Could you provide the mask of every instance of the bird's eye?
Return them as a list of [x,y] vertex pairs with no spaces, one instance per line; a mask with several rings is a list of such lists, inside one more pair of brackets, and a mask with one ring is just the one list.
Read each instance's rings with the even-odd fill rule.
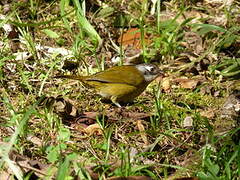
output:
[[151,67],[150,70],[152,73],[154,71],[154,67]]
[[153,67],[149,67],[149,71],[152,72],[156,71],[155,70],[155,68]]

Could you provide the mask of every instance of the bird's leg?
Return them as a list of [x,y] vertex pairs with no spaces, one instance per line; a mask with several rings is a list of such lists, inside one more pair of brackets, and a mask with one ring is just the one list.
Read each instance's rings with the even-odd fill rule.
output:
[[117,98],[116,96],[113,96],[110,98],[113,103],[118,107],[121,108],[121,106],[117,101],[116,102]]

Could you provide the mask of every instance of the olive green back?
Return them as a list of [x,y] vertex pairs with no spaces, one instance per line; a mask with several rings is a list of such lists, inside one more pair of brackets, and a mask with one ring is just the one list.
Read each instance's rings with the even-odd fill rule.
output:
[[95,82],[104,83],[110,83],[123,84],[127,84],[132,86],[137,87],[143,83],[146,83],[143,75],[133,66],[129,65],[130,66],[117,66],[113,67],[101,72],[94,74],[95,75],[85,76],[84,79],[85,83],[89,84],[90,85]]

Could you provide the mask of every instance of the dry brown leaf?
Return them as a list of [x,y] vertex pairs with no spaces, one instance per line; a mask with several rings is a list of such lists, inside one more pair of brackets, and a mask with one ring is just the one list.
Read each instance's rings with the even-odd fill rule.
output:
[[151,180],[151,178],[146,176],[129,176],[127,177],[115,177],[107,178],[107,180]]
[[71,127],[78,129],[80,131],[85,128],[88,127],[88,126],[93,124],[96,123],[96,118],[97,116],[101,116],[101,114],[97,112],[84,112],[84,113],[77,117],[76,120],[77,121],[71,121]]
[[200,111],[200,115],[209,119],[210,119],[214,118],[215,114],[214,110],[212,109],[207,109],[209,110],[204,110]]
[[171,87],[171,78],[167,77],[166,77],[162,79],[161,85],[162,89],[166,92],[170,91]]
[[126,47],[126,48],[124,52],[125,56],[124,60],[124,64],[129,65],[134,64],[138,64],[142,63],[142,56],[141,58],[142,50],[140,49],[135,49],[131,47],[133,46],[130,46]]
[[90,125],[86,128],[84,129],[85,133],[86,133],[90,136],[94,134],[95,132],[97,135],[101,135],[102,134],[102,130],[99,124],[95,123],[95,124]]
[[129,156],[130,162],[132,162],[138,153],[139,153],[137,149],[133,147],[130,148]]
[[199,180],[199,178],[195,177],[183,177],[179,178],[175,178],[174,180]]
[[226,7],[224,8],[229,7],[232,5],[232,4],[234,0],[205,0],[202,2],[206,5],[209,5],[213,7],[218,7],[220,9]]
[[193,125],[193,118],[191,116],[187,116],[187,118],[186,116],[183,122],[183,127],[186,128],[191,128]]
[[132,111],[128,112],[125,111],[120,114],[124,117],[126,117],[132,119],[146,119],[150,117],[150,114],[149,113],[135,112]]
[[[207,18],[208,16],[208,15],[199,11],[192,10],[190,11],[186,11],[183,15],[179,16],[176,20],[177,23],[182,24],[186,19],[191,18],[195,18],[190,22],[195,23],[202,23],[201,20],[203,18]],[[164,22],[165,21],[171,20],[175,18],[177,14],[177,11],[175,12],[171,10],[165,10],[167,11],[162,11],[162,13],[160,15],[160,21]]]
[[186,42],[186,47],[194,53],[198,55],[202,52],[204,51],[202,38],[197,33],[193,32],[186,32],[184,38]]
[[[31,160],[27,157],[20,154],[18,154],[18,152],[12,150],[9,154],[9,158],[11,159],[12,164],[17,172],[21,174],[24,174],[28,172],[32,172],[32,176],[39,177],[41,177],[40,178],[45,176],[49,173],[47,173],[49,166],[49,165],[41,163],[40,161],[36,160]],[[4,167],[5,173],[8,173],[9,176],[15,174],[12,172],[12,168],[6,167],[5,169]],[[3,173],[1,172],[0,172],[1,175]],[[4,174],[6,175],[8,174]],[[2,179],[1,177],[0,179]]]
[[178,82],[179,83],[181,88],[190,89],[194,89],[197,85],[199,81],[198,79],[194,79],[182,78],[178,78],[174,80],[174,82]]
[[136,121],[137,125],[138,129],[139,129],[141,137],[144,143],[144,145],[148,145],[149,143],[147,136],[146,132],[145,134],[145,129],[143,123],[142,125],[142,120],[138,120]]
[[210,25],[211,24],[218,26],[226,26],[228,22],[228,16],[225,14],[219,14],[216,16],[210,16],[209,20],[207,21]]
[[5,171],[0,171],[0,179],[4,180],[8,180],[9,179],[10,180],[12,176],[11,174]]
[[34,144],[40,147],[41,147],[43,143],[41,139],[35,136],[28,136],[27,139],[28,140]]
[[83,117],[91,119],[97,119],[95,118],[101,114],[97,112],[83,112],[85,113],[81,116]]
[[39,177],[42,178],[47,175],[47,168],[46,168],[47,166],[44,167],[44,165],[42,165],[43,169],[39,169],[34,167],[31,165],[29,160],[24,160],[26,161],[18,161],[17,164],[23,169],[24,169],[25,172],[33,171],[36,177],[37,175],[38,179]]
[[94,170],[93,166],[91,166],[87,165],[86,167],[85,165],[85,168],[91,177],[92,180],[98,180],[99,178],[99,174],[96,172],[94,172],[93,168]]

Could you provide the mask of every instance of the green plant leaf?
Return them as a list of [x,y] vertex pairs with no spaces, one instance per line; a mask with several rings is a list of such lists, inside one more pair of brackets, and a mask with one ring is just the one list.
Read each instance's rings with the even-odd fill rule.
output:
[[60,160],[60,163],[57,174],[57,178],[55,179],[60,180],[65,180],[67,179],[69,175],[69,171],[70,161],[68,157],[66,157],[62,163]]
[[210,24],[192,24],[192,26],[199,27],[201,28],[198,30],[198,33],[201,35],[203,35],[207,33],[212,31],[227,32],[227,30],[218,26]]
[[47,154],[47,158],[49,162],[53,163],[56,162],[59,156],[59,151],[58,147],[55,147],[51,146],[47,148],[47,151],[50,153]]
[[98,17],[105,18],[113,14],[115,10],[113,7],[106,7],[104,8],[103,8],[98,12],[96,16]]
[[62,127],[61,127],[59,131],[58,140],[60,141],[64,141],[62,142],[66,141],[69,141],[70,137],[70,133],[71,134],[69,129]]
[[97,32],[94,28],[89,22],[86,18],[85,15],[84,10],[80,4],[81,3],[77,0],[73,0],[73,2],[76,8],[76,14],[77,18],[80,28],[84,30],[92,40],[93,40],[98,44],[100,44],[102,40],[101,39],[101,38]]
[[51,38],[59,38],[60,36],[55,32],[49,29],[43,29],[42,31],[48,36]]
[[61,0],[60,3],[60,9],[62,18],[65,26],[68,31],[72,33],[71,27],[69,21],[67,20],[65,10],[66,6],[70,5],[69,4],[69,0]]

